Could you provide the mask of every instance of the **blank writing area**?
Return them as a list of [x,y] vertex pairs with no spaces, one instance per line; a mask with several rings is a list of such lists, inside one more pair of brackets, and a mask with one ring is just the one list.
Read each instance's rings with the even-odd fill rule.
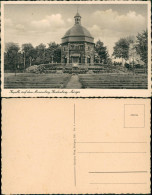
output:
[[[149,193],[150,191],[150,120],[149,110],[150,104],[149,100],[120,100],[105,99],[101,100],[82,101],[75,105],[75,112],[76,120],[75,118],[77,139],[76,146],[76,178],[77,188],[82,192],[87,192],[89,188],[89,193]],[[145,128],[124,128],[124,104],[144,104],[145,110]],[[132,113],[135,114],[135,106]],[[81,108],[83,104],[83,110]],[[129,111],[131,115],[131,109]]]
[[[107,193],[150,193],[150,101],[142,99],[135,100],[121,99],[38,99],[3,99],[2,104],[3,105],[2,112],[2,188],[3,194],[56,194]],[[124,109],[125,105],[133,105],[136,104],[144,105],[144,128],[125,128]],[[137,113],[139,117],[143,109],[138,109],[136,113],[135,106],[132,112],[129,106],[129,112],[125,113],[130,117]],[[129,118],[129,123],[133,120]]]
[[3,150],[2,155],[2,188],[4,194],[30,194],[63,193],[61,192],[70,193],[71,191],[71,186],[73,186],[73,160],[72,155],[73,151],[72,147],[73,141],[73,136],[72,132],[73,128],[73,102],[66,104],[63,100],[57,101],[46,99],[3,99],[3,127],[2,138],[3,142],[2,146]]

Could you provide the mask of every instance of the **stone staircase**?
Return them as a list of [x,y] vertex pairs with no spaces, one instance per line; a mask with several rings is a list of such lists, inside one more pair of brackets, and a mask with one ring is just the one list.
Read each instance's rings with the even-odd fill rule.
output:
[[59,74],[54,75],[50,74],[39,74],[41,75],[33,74],[24,74],[25,73],[15,76],[6,77],[4,81],[4,88],[11,89],[29,89],[36,88],[34,89],[51,88],[64,88],[67,84],[71,77],[71,76],[66,74],[62,74],[58,75]]
[[90,75],[86,74],[88,75],[79,75],[79,79],[82,85],[82,88],[92,88],[109,89],[147,89],[148,85],[147,77],[146,75],[142,75],[124,74],[102,74]]

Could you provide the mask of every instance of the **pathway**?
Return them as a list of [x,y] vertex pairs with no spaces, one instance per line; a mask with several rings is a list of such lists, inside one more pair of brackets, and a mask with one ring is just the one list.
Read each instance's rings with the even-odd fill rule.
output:
[[66,86],[66,89],[80,89],[82,85],[81,84],[79,81],[79,79],[78,75],[72,75],[70,80],[69,81]]

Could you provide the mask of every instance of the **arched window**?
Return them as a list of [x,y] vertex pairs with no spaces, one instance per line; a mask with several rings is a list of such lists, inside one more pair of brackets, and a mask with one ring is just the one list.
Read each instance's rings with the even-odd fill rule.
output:
[[90,56],[88,56],[87,59],[87,63],[90,64],[91,60]]

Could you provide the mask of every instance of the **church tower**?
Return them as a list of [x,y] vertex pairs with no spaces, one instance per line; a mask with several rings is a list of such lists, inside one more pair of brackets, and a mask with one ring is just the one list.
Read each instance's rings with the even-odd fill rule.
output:
[[81,24],[81,17],[77,11],[77,14],[74,16],[75,20],[75,24]]
[[61,49],[61,63],[66,65],[67,64],[80,64],[78,65],[85,64],[94,64],[94,39],[90,33],[86,28],[81,25],[81,17],[77,10],[77,12],[75,16],[74,15],[75,23],[72,28],[69,29],[62,38]]

